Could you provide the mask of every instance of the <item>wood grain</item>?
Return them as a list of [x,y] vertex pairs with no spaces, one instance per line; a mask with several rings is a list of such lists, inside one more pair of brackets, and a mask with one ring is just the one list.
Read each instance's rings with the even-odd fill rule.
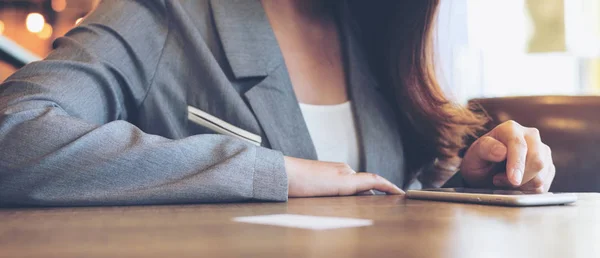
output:
[[[23,209],[0,209],[0,257],[458,257],[462,258],[473,257],[600,257],[600,194],[581,194],[577,205],[527,208],[516,208],[411,200],[407,200],[400,196],[369,196],[293,199],[286,203],[256,203],[201,205]],[[316,231],[231,222],[232,217],[285,213],[373,219],[375,225],[368,227]]]

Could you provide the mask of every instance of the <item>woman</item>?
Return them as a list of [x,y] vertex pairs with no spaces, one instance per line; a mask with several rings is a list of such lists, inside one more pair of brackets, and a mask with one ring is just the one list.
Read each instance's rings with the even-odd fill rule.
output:
[[[82,24],[54,43],[55,50],[43,61],[27,65],[4,82],[0,89],[0,200],[3,205],[112,205],[242,201],[246,200],[285,201],[288,197],[350,195],[372,190],[401,195],[403,188],[419,187],[418,175],[435,161],[455,157],[464,144],[464,139],[475,134],[484,122],[469,111],[448,102],[439,89],[432,72],[431,33],[438,1],[319,1],[281,0],[243,1],[105,0]],[[466,150],[460,171],[451,181],[473,187],[502,187],[547,191],[555,174],[549,148],[542,143],[536,130],[508,122],[497,127],[478,139]]]

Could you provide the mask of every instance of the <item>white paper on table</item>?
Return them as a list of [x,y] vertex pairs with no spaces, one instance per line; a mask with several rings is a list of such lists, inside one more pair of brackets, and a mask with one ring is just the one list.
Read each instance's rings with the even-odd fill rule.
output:
[[284,214],[275,214],[271,215],[254,216],[244,217],[234,217],[232,221],[257,224],[270,225],[316,230],[321,230],[356,227],[369,226],[373,224],[373,220],[363,219],[346,218],[336,217],[310,216],[306,215]]

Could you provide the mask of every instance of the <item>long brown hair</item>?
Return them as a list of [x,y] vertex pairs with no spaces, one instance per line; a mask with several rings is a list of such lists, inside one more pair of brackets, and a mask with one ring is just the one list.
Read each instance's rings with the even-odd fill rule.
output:
[[469,109],[449,101],[440,88],[435,75],[434,66],[433,33],[439,4],[439,0],[348,0],[348,5],[357,23],[358,30],[371,68],[386,94],[395,106],[397,115],[401,123],[402,133],[409,170],[413,171],[438,158],[443,159],[455,157],[461,148],[465,148],[465,140],[479,132],[486,120]]

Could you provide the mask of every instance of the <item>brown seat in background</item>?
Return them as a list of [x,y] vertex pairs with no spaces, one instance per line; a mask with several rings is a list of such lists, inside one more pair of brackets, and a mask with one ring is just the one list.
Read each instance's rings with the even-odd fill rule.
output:
[[530,96],[526,97],[513,97],[478,99],[471,100],[469,104],[479,104],[488,114],[492,118],[494,125],[509,120],[514,120],[524,126],[538,128],[543,141],[551,147],[553,159],[556,167],[556,176],[550,190],[556,192],[600,192],[600,96]]

